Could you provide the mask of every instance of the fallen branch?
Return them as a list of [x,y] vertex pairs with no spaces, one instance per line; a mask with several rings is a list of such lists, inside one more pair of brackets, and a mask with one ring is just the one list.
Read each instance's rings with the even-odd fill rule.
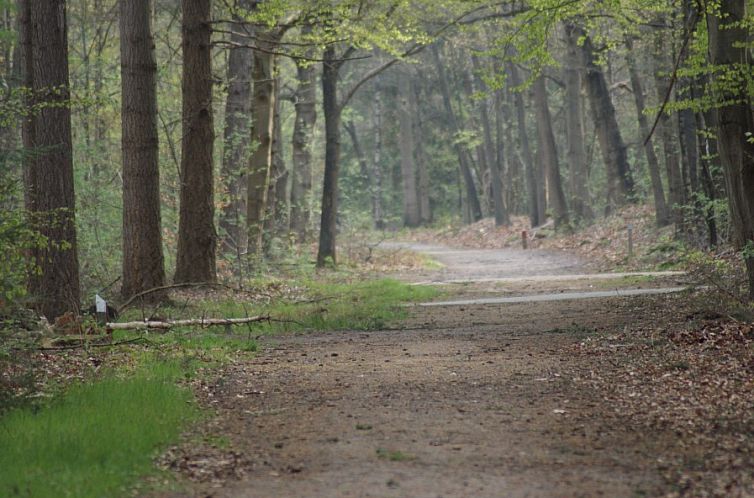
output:
[[119,323],[107,323],[106,328],[113,330],[154,329],[168,329],[180,326],[199,326],[203,327],[212,326],[226,326],[251,323],[255,322],[270,321],[270,316],[254,316],[245,318],[207,318],[159,321],[138,321]]

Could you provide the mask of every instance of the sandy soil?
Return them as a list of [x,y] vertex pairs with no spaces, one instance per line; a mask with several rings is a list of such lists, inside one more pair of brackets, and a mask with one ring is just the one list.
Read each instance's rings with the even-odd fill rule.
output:
[[[641,300],[630,298],[603,298],[554,302],[412,308],[410,317],[390,330],[366,333],[345,331],[278,337],[267,343],[252,363],[230,365],[216,383],[206,386],[202,396],[219,414],[210,424],[212,432],[230,435],[230,449],[217,450],[235,456],[214,464],[216,468],[179,495],[223,497],[590,497],[657,496],[667,491],[656,469],[658,449],[673,443],[674,435],[656,431],[651,434],[600,415],[612,409],[598,393],[585,388],[580,380],[594,374],[591,359],[568,354],[569,348],[589,334],[608,334],[642,320]],[[427,250],[444,265],[443,269],[410,277],[417,280],[579,274],[588,272],[586,265],[574,257],[535,251],[451,251],[436,247]],[[569,280],[544,280],[533,282],[504,282],[502,293],[554,292]],[[175,459],[175,468],[194,469],[209,458],[205,449],[193,447]],[[453,295],[489,295],[501,283],[451,287]],[[577,286],[605,285],[579,279]]]

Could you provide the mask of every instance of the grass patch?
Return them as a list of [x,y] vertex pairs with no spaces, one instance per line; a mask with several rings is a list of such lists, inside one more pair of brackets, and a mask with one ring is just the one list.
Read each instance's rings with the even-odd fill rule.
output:
[[154,472],[152,460],[159,448],[177,438],[183,426],[198,416],[198,410],[193,404],[189,389],[178,386],[176,382],[185,372],[186,366],[176,361],[142,363],[127,379],[112,373],[93,383],[72,385],[65,393],[41,408],[26,408],[10,411],[0,421],[0,495],[10,497],[72,497],[81,498],[123,495],[136,479]]
[[383,448],[378,448],[376,451],[378,458],[385,459],[391,461],[397,462],[414,460],[416,458],[413,456],[405,453],[398,450],[394,451],[390,451]]

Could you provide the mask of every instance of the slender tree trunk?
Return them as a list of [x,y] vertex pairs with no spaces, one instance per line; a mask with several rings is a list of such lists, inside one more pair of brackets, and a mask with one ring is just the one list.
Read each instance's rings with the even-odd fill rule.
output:
[[400,157],[403,198],[403,216],[404,226],[415,227],[420,224],[420,215],[416,177],[414,129],[409,95],[412,91],[409,79],[404,67],[400,69],[398,77],[398,94],[399,134],[398,141],[400,153]]
[[325,166],[322,199],[320,232],[317,259],[317,267],[321,268],[331,264],[337,264],[336,250],[338,187],[340,144],[340,133],[341,109],[338,104],[337,87],[339,72],[343,61],[338,61],[334,47],[328,46],[325,50],[323,56],[322,90],[323,94],[323,108],[325,124]]
[[[123,270],[122,293],[125,298],[140,292],[165,285],[160,206],[156,85],[157,68],[154,53],[154,43],[151,30],[151,0],[136,0],[120,3],[120,32],[122,99],[123,214]],[[160,293],[152,293],[145,296],[145,300],[158,300],[165,296]]]
[[221,238],[221,251],[237,255],[245,252],[247,243],[247,232],[245,228],[246,202],[246,170],[248,165],[251,104],[251,83],[250,76],[253,58],[253,49],[243,46],[247,41],[246,37],[250,32],[250,25],[242,21],[241,17],[235,15],[230,40],[232,45],[228,52],[228,65],[227,69],[228,91],[225,108],[225,120],[221,176],[226,196],[224,200],[219,222]]
[[[522,95],[520,91],[514,90],[513,95],[516,111],[516,119],[518,127],[519,144],[523,159],[526,176],[528,204],[529,211],[530,225],[533,227],[544,223],[544,207],[540,207],[537,183],[537,176],[535,172],[535,167],[528,136],[526,120],[526,111]],[[517,69],[513,63],[507,62],[507,70],[510,80],[510,87],[516,89],[520,88],[521,82]]]
[[254,53],[252,73],[253,88],[252,93],[252,141],[254,149],[249,160],[247,202],[248,253],[259,254],[262,248],[262,238],[272,160],[272,148],[274,125],[274,108],[276,95],[275,68],[274,56],[267,50],[274,48],[270,33],[257,28],[255,32],[257,40],[264,50],[258,50]]
[[[754,143],[749,139],[754,130],[754,103],[746,88],[746,78],[741,77],[738,84],[734,86],[728,84],[716,88],[718,102],[725,102],[715,110],[719,150],[728,188],[728,197],[733,227],[733,240],[738,248],[744,248],[744,259],[746,263],[750,298],[754,300],[754,195]],[[746,0],[725,0],[720,3],[719,17],[714,13],[707,13],[710,59],[713,64],[744,74],[752,74],[752,60],[747,43],[749,37],[745,21],[748,13]]]
[[544,75],[540,75],[533,83],[534,103],[536,108],[537,126],[539,141],[540,160],[544,165],[548,188],[548,200],[552,210],[556,229],[570,229],[568,212],[560,174],[556,147],[547,97]]
[[[465,187],[466,199],[469,205],[471,222],[478,221],[482,216],[481,207],[469,161],[466,152],[460,144],[456,144],[455,147],[459,162],[459,166]],[[441,61],[438,47],[435,44],[432,49],[439,78],[444,107],[450,123],[451,130],[454,135],[460,131],[459,125],[452,107],[449,86],[444,66]]]
[[311,215],[312,167],[312,156],[311,152],[314,127],[317,119],[316,102],[316,88],[315,84],[316,70],[314,65],[297,63],[297,75],[298,87],[296,91],[295,110],[296,114],[292,140],[291,212],[290,218],[291,230],[295,235],[298,242],[303,243],[308,237]]
[[290,174],[285,162],[283,152],[282,129],[282,122],[280,112],[281,100],[276,97],[274,114],[273,137],[272,168],[273,172],[270,183],[274,183],[274,195],[270,198],[269,215],[269,229],[265,229],[270,234],[280,238],[287,239],[290,230],[289,219],[289,201],[288,182]]
[[35,309],[52,320],[67,311],[78,312],[80,301],[73,173],[69,75],[65,5],[64,0],[27,0],[19,9],[21,40],[25,71],[25,84],[31,91],[30,100],[38,109],[32,109],[23,130],[24,147],[31,152],[25,159],[25,198],[31,224],[45,238],[44,245],[30,249],[30,256],[38,271],[29,274],[28,287]]
[[637,118],[639,123],[640,141],[644,143],[644,150],[651,181],[655,207],[655,218],[658,228],[670,224],[670,217],[666,201],[660,173],[659,162],[655,150],[653,140],[649,136],[650,130],[645,112],[644,91],[633,54],[633,44],[630,38],[626,38],[627,53],[626,57],[635,104],[637,111]]
[[[489,103],[489,98],[484,98],[479,101],[479,113],[481,121],[483,133],[483,152],[490,172],[495,222],[496,226],[506,226],[510,224],[510,220],[503,196],[502,171],[502,153],[498,154],[495,153],[495,146],[492,136],[492,127],[488,109]],[[472,60],[475,76],[475,84],[478,90],[488,95],[489,89],[484,83],[479,73],[482,69],[477,56],[473,55]],[[497,146],[502,147],[503,145],[500,141]]]
[[374,148],[370,182],[370,189],[373,219],[375,224],[375,229],[382,230],[385,228],[382,197],[382,141],[382,116],[383,112],[382,105],[382,91],[378,84],[374,92],[373,103],[373,114]]
[[418,103],[420,99],[420,87],[416,84],[416,80],[413,76],[410,81],[411,85],[411,91],[409,95],[409,102],[411,113],[415,120],[414,133],[416,138],[415,143],[415,158],[417,169],[419,208],[420,224],[429,224],[432,220],[432,214],[430,200],[430,181],[425,152],[423,145],[423,126],[421,109]]
[[[676,138],[678,134],[672,121],[667,113],[663,113],[659,118],[657,131],[662,143],[668,184],[669,200],[671,207],[671,217],[676,226],[676,233],[682,233],[684,224],[682,207],[685,203],[682,175]],[[664,52],[665,46],[659,33],[656,37],[655,55],[654,53],[655,70],[654,74],[658,101],[661,105],[668,95],[669,81],[662,74],[667,72],[670,63]]]
[[627,202],[633,193],[633,183],[627,158],[626,150],[617,121],[616,114],[603,72],[596,63],[594,49],[590,39],[581,28],[574,26],[574,36],[584,39],[582,49],[587,91],[589,99],[591,113],[596,131],[598,140],[606,168],[608,185],[607,198],[607,205],[610,210]]
[[578,42],[573,33],[572,25],[566,23],[564,27],[567,41],[566,52],[566,63],[563,69],[565,84],[565,114],[567,146],[567,160],[570,172],[571,208],[575,218],[582,220],[591,220],[594,216],[590,203],[590,197],[587,185],[587,162],[584,141],[584,133],[581,90],[582,86],[582,71],[578,70],[582,65],[579,51]]
[[214,137],[212,102],[211,35],[211,0],[182,0],[183,69],[182,90],[183,103],[182,110],[183,132],[181,164],[180,214],[175,282],[212,282],[216,280],[216,233],[214,223],[213,145]]

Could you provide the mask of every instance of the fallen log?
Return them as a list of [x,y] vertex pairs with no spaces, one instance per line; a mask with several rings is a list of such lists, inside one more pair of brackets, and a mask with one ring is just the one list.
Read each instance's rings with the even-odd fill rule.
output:
[[199,326],[203,327],[212,326],[227,326],[257,322],[270,321],[270,317],[265,315],[263,316],[257,316],[242,318],[208,318],[158,321],[137,321],[118,323],[106,323],[106,328],[113,330],[154,329],[168,329],[180,326]]

